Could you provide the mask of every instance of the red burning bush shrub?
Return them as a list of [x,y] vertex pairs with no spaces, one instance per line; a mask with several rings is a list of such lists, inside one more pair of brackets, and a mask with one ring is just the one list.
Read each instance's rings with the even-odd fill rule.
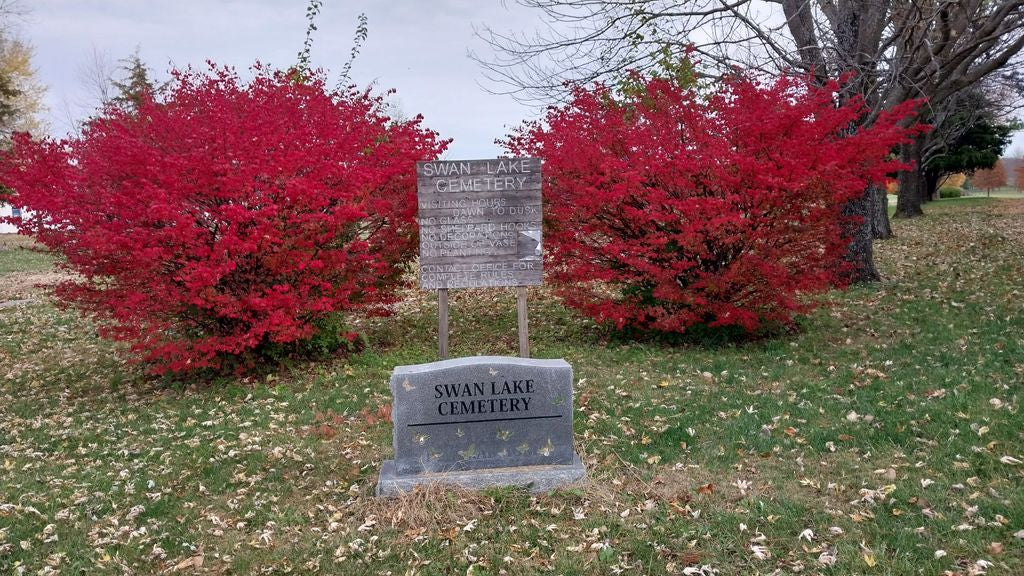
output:
[[842,235],[842,204],[896,168],[888,152],[912,131],[899,125],[917,103],[910,103],[883,115],[869,128],[851,128],[866,110],[860,99],[836,105],[837,82],[818,90],[800,79],[784,78],[767,85],[742,76],[725,81],[709,96],[665,79],[637,77],[630,90],[617,92],[605,87],[576,91],[569,105],[550,109],[543,121],[527,123],[503,143],[511,154],[544,157],[546,232],[552,274],[568,304],[597,319],[623,327],[678,333],[696,325],[737,327],[750,331],[766,323],[786,323],[809,306],[805,295],[836,284],[847,240]]
[[415,255],[415,160],[434,159],[446,145],[416,120],[395,123],[385,115],[381,98],[365,92],[330,93],[316,75],[299,84],[289,74],[256,68],[256,78],[244,84],[232,70],[214,69],[208,74],[179,72],[164,99],[143,98],[137,110],[110,108],[87,125],[80,136],[69,140],[34,142],[20,135],[0,166],[0,180],[15,191],[14,202],[32,211],[20,229],[66,257],[66,267],[79,275],[57,290],[62,299],[101,319],[104,335],[131,343],[156,373],[223,365],[224,359],[310,338],[338,312],[382,303],[391,299],[404,264]]

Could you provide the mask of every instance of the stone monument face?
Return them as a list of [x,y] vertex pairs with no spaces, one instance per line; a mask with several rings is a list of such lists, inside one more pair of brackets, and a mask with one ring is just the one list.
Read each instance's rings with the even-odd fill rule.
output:
[[378,493],[392,494],[429,482],[458,484],[471,487],[499,484],[531,484],[535,490],[544,490],[582,478],[584,472],[572,444],[572,367],[563,360],[542,360],[505,357],[471,357],[395,368],[391,379],[394,460],[384,463]]

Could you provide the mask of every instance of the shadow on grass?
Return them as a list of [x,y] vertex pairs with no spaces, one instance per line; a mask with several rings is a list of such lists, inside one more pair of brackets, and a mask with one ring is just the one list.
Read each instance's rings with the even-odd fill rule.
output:
[[646,330],[627,327],[623,329],[605,328],[608,344],[637,344],[652,345],[664,348],[687,347],[713,350],[742,348],[793,336],[802,333],[801,322],[805,319],[801,317],[794,324],[788,325],[777,323],[766,324],[753,331],[737,326],[711,326],[704,324],[693,325],[681,333]]

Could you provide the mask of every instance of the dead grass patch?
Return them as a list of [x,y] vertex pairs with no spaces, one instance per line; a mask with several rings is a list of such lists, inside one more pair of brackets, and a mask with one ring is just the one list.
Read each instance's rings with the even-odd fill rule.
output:
[[378,523],[405,532],[411,531],[432,533],[449,531],[455,526],[474,518],[493,515],[498,505],[497,501],[486,493],[471,491],[455,486],[437,483],[417,486],[413,490],[391,498],[369,498],[362,509],[366,517],[376,517]]
[[48,272],[17,272],[4,275],[3,282],[0,286],[0,300],[27,299],[39,299],[46,296],[53,287],[64,281],[71,280],[73,276],[61,272],[52,271]]

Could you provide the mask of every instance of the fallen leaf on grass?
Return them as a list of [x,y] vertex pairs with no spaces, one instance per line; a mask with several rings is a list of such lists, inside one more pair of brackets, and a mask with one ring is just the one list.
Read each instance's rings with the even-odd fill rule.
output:
[[720,573],[718,570],[709,565],[701,565],[699,566],[688,567],[683,569],[682,573],[687,576],[716,576]]
[[828,567],[830,567],[836,564],[838,558],[836,553],[834,549],[827,548],[822,551],[817,560],[819,564]]
[[205,558],[203,554],[198,554],[180,562],[173,567],[173,571],[177,572],[183,570],[190,568],[199,569],[203,567]]
[[700,554],[692,551],[687,551],[681,558],[681,562],[688,566],[699,564],[701,560]]
[[869,567],[874,567],[877,562],[876,558],[872,550],[866,546],[864,542],[860,542],[860,548],[861,552],[864,563]]
[[874,471],[875,474],[882,475],[886,480],[893,481],[897,479],[897,473],[895,469],[891,467],[884,469],[879,469]]
[[732,484],[738,488],[742,496],[746,496],[747,492],[752,484],[750,481],[742,480],[743,479],[738,479]]
[[991,562],[983,559],[979,559],[973,565],[968,568],[968,576],[979,576],[987,573],[987,569],[995,565]]

